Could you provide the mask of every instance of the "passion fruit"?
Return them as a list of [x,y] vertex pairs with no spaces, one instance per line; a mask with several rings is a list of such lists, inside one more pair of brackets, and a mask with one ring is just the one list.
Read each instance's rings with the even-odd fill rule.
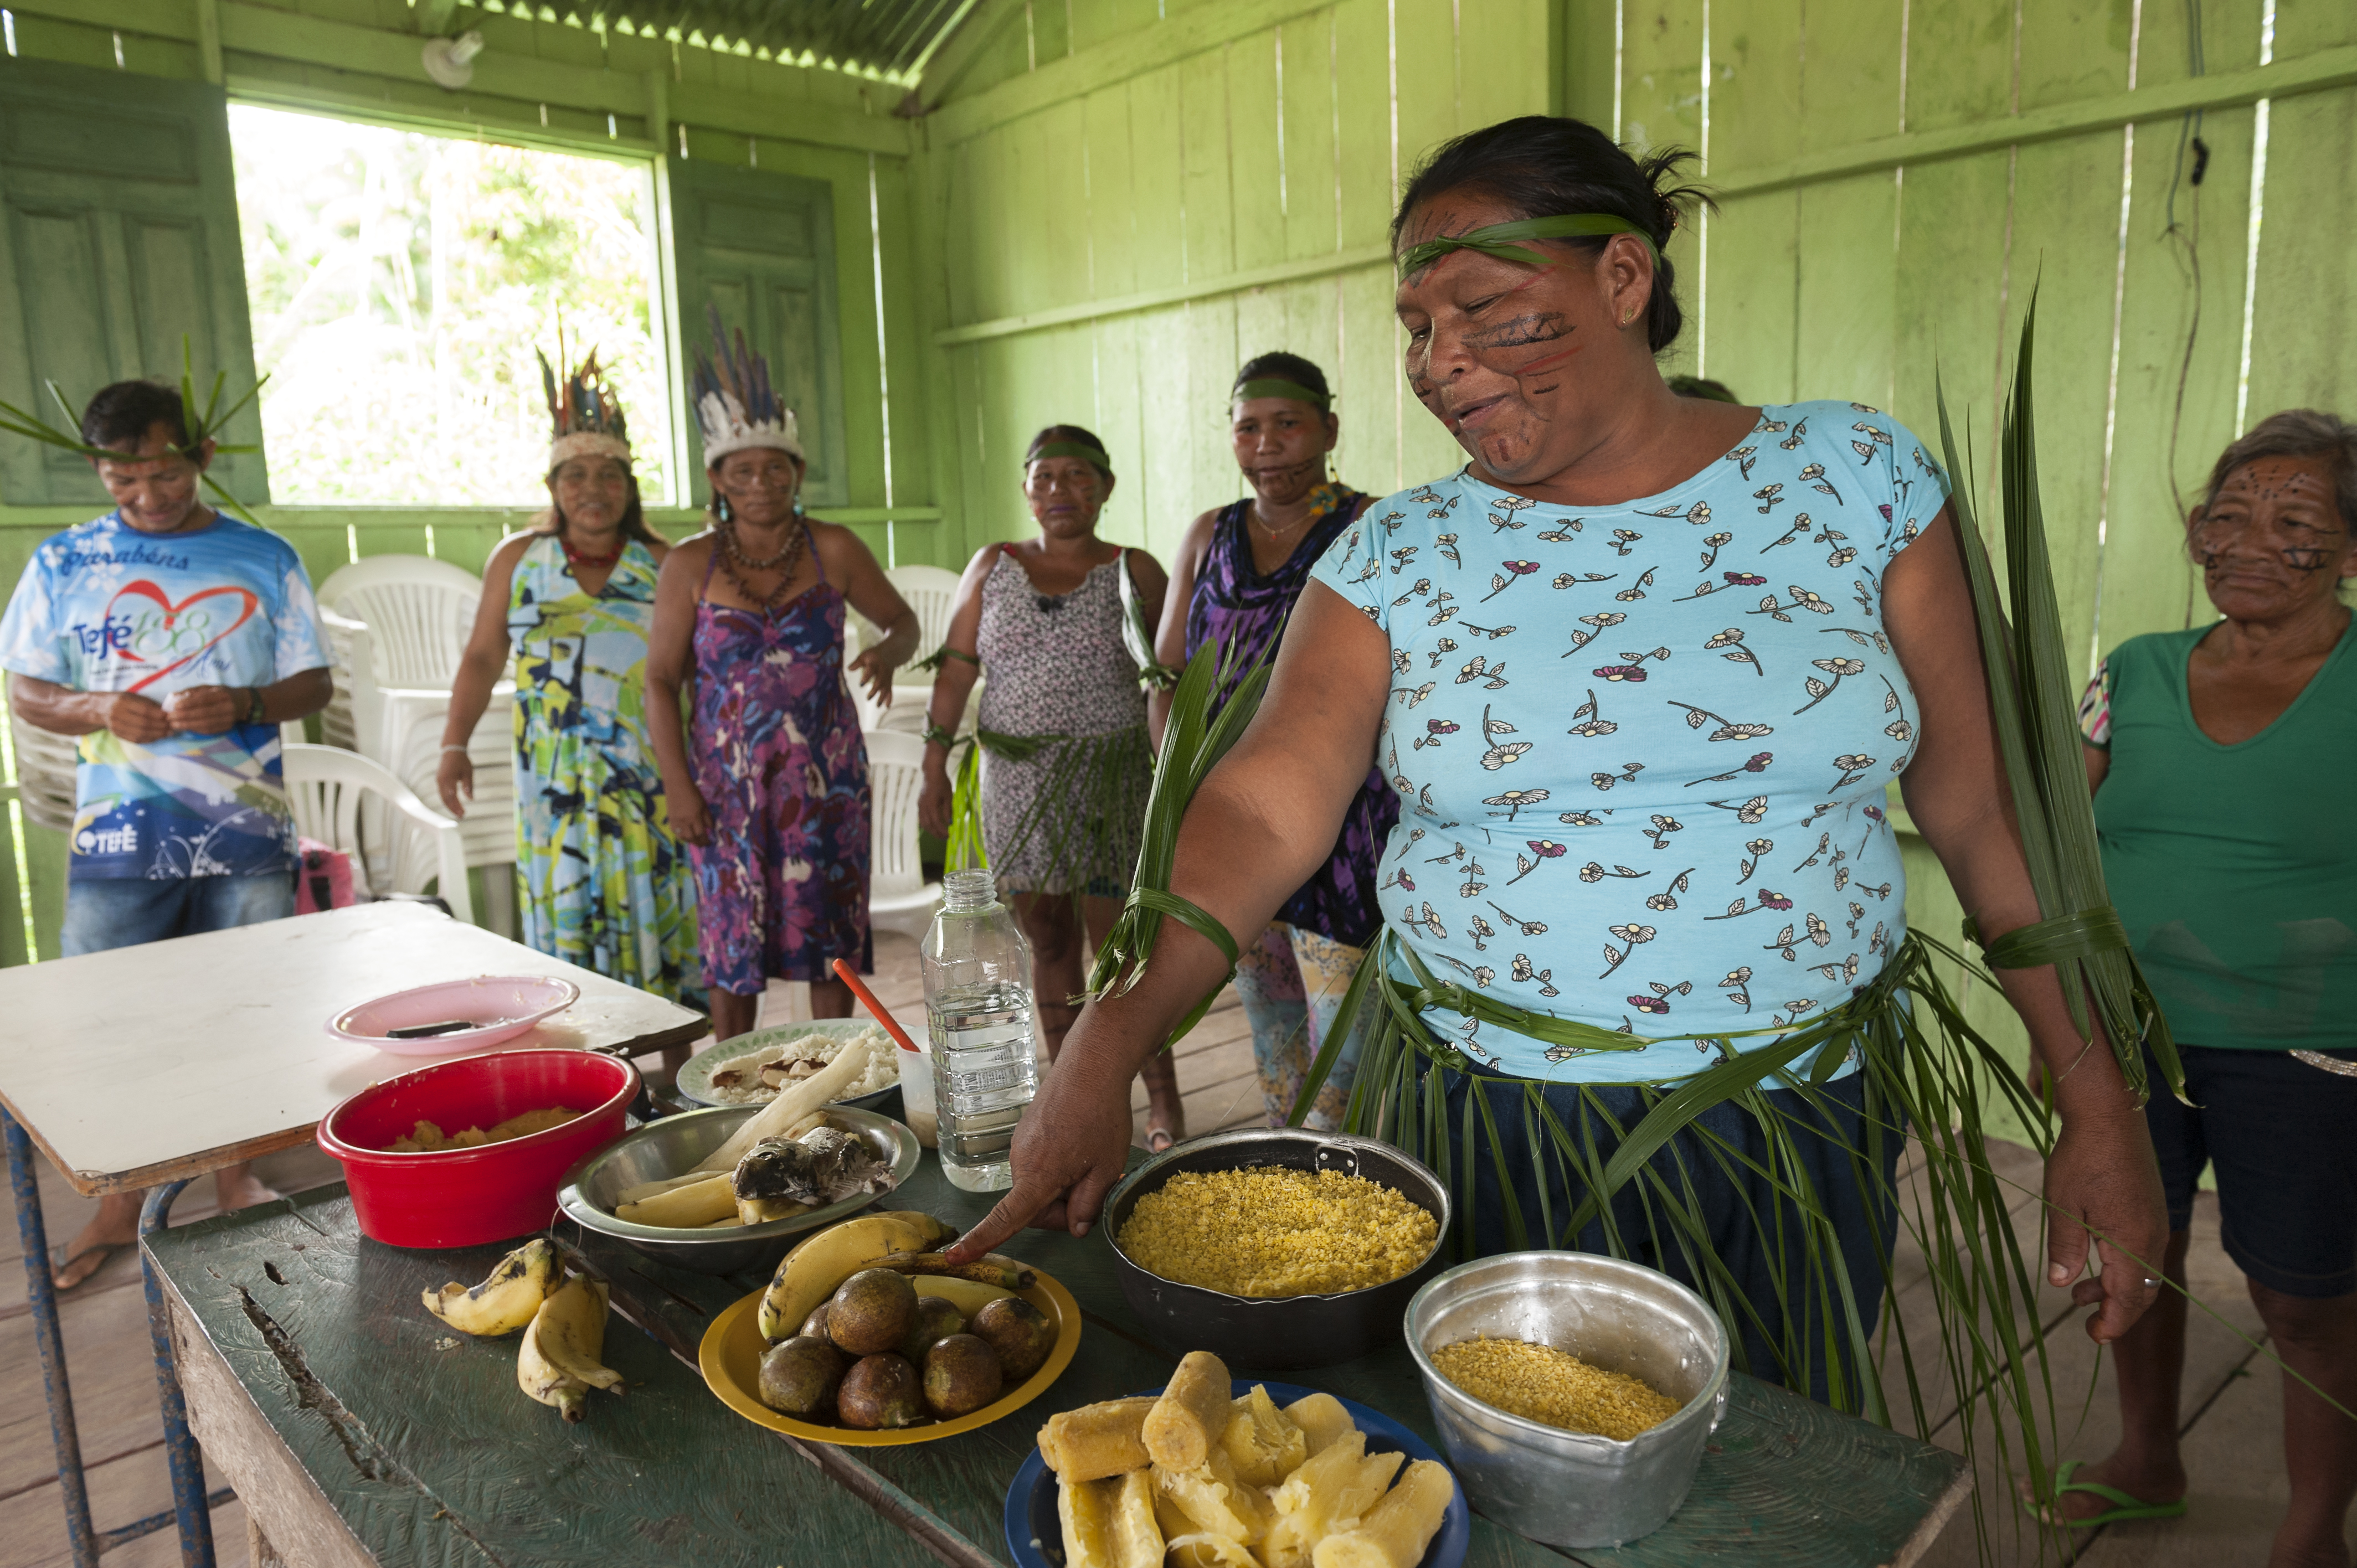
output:
[[958,1333],[940,1339],[926,1351],[923,1365],[923,1393],[926,1405],[934,1414],[947,1420],[977,1410],[999,1398],[1006,1378],[998,1358],[987,1343],[973,1334]]
[[909,1426],[925,1419],[920,1378],[912,1364],[896,1352],[866,1356],[856,1362],[845,1372],[836,1396],[838,1416],[842,1425],[863,1430],[884,1430]]
[[907,1339],[917,1320],[919,1299],[908,1277],[888,1269],[870,1268],[849,1275],[826,1305],[826,1335],[834,1347],[855,1357],[872,1356],[896,1350]]
[[1009,1382],[1018,1383],[1031,1377],[1047,1360],[1057,1340],[1057,1324],[1032,1303],[1017,1296],[991,1300],[975,1315],[967,1330],[984,1340],[996,1353]]

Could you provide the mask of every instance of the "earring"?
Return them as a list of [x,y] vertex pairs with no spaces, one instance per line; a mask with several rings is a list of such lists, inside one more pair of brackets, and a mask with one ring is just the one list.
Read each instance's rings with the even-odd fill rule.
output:
[[1622,314],[1620,319],[1620,326],[1625,328],[1633,321],[1636,312],[1633,307]]

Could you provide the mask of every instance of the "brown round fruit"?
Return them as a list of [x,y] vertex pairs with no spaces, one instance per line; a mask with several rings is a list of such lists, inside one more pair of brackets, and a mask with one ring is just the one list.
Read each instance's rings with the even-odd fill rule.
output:
[[988,1344],[973,1334],[955,1334],[941,1339],[926,1351],[923,1372],[923,1393],[926,1405],[935,1414],[947,1420],[977,1410],[999,1398],[1006,1379],[998,1359]]
[[800,1419],[825,1422],[834,1419],[836,1391],[851,1362],[839,1350],[823,1339],[803,1336],[779,1344],[763,1354],[759,1368],[759,1398],[769,1408]]
[[832,1343],[826,1330],[827,1304],[823,1302],[810,1313],[800,1328],[799,1336],[825,1339]]
[[1029,1378],[1046,1362],[1057,1341],[1056,1323],[1032,1303],[1014,1296],[989,1301],[975,1316],[967,1330],[986,1342],[996,1352],[1009,1383],[1018,1383]]
[[916,1369],[903,1357],[889,1353],[867,1356],[855,1363],[845,1375],[836,1397],[838,1416],[842,1425],[865,1430],[882,1430],[909,1426],[925,1418],[920,1381]]
[[836,1348],[855,1357],[873,1356],[899,1349],[917,1320],[919,1297],[906,1276],[887,1269],[874,1268],[857,1272],[845,1280],[826,1305],[826,1336]]
[[899,1351],[914,1364],[921,1365],[927,1349],[939,1339],[966,1331],[964,1319],[954,1304],[942,1297],[920,1295],[918,1319]]

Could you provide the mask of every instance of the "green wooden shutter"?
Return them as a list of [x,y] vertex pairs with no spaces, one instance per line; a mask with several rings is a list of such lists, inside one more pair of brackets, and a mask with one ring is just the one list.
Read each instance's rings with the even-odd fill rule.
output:
[[[708,346],[706,304],[716,305],[726,328],[744,330],[749,346],[767,355],[774,387],[796,413],[808,464],[803,497],[811,507],[847,505],[850,487],[845,431],[832,191],[827,182],[672,156],[667,169],[682,334],[689,366],[697,349]],[[694,469],[703,467],[700,437],[691,418],[689,431]]]
[[[63,423],[42,383],[53,379],[77,407],[103,384],[144,375],[178,382],[187,335],[201,398],[217,371],[228,371],[229,399],[242,393],[253,381],[253,351],[238,230],[224,91],[217,86],[44,62],[0,59],[0,397]],[[0,437],[0,498],[16,504],[106,502],[105,492],[83,459],[14,437]],[[243,502],[268,500],[261,454],[221,458],[215,474]],[[260,442],[259,411],[250,403],[223,435],[231,443]]]

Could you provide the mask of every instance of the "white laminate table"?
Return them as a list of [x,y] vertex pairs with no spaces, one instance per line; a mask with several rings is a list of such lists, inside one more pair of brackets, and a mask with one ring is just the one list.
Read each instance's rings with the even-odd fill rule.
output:
[[[573,1047],[630,1057],[691,1042],[708,1031],[705,1015],[449,918],[423,904],[366,905],[0,971],[0,1105],[69,1526],[77,1568],[95,1568],[101,1553],[178,1520],[184,1563],[210,1568],[213,1559],[202,1466],[188,1432],[167,1341],[157,1332],[156,1366],[176,1509],[102,1535],[91,1529],[31,1151],[36,1145],[85,1196],[148,1189],[142,1236],[163,1227],[173,1197],[195,1176],[308,1141],[324,1113],[368,1084],[442,1058],[384,1053],[330,1036],[325,1022],[350,1006],[408,987],[484,975],[559,975],[581,988],[574,1005],[497,1049]],[[163,1322],[157,1283],[142,1248],[153,1326]]]

